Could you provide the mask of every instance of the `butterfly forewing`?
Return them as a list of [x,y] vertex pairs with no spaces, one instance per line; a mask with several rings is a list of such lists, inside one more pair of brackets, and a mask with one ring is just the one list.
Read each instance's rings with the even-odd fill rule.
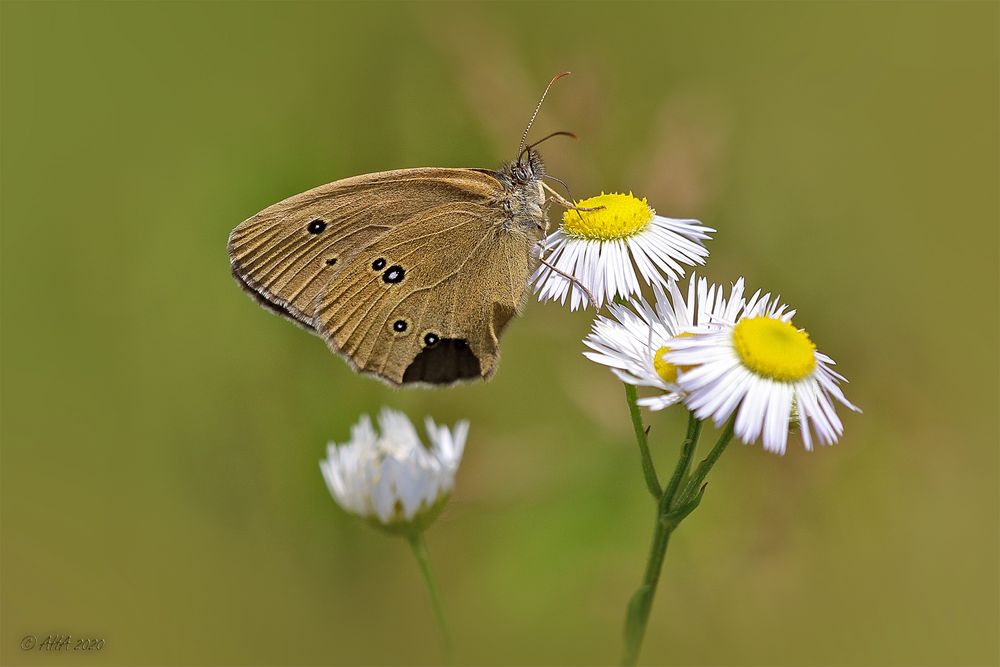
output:
[[313,304],[330,280],[350,257],[408,219],[448,202],[487,198],[496,194],[499,185],[495,178],[483,172],[466,169],[420,168],[375,173],[346,179],[315,188],[272,205],[239,225],[230,235],[229,252],[233,273],[244,287],[265,305],[309,328],[313,327]]

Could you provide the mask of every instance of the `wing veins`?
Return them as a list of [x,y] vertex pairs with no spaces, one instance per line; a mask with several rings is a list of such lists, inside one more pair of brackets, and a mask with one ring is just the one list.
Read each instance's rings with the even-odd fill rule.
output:
[[[416,293],[426,291],[438,287],[457,276],[465,266],[472,258],[485,241],[487,237],[483,236],[476,244],[465,259],[453,271],[432,284],[419,288],[414,289],[409,295],[404,295],[389,311],[390,313],[401,305],[411,296]],[[385,290],[376,300],[370,303],[368,308],[361,317],[358,318],[358,323],[354,327],[347,335],[345,343],[356,335],[359,324],[364,320],[367,319],[373,308],[381,301],[383,296],[390,293]],[[363,337],[369,333],[374,323],[368,325],[368,327],[364,332]],[[381,329],[388,321],[387,315],[380,325]],[[353,315],[358,311],[356,306],[348,315]],[[364,285],[362,289],[368,286]]]

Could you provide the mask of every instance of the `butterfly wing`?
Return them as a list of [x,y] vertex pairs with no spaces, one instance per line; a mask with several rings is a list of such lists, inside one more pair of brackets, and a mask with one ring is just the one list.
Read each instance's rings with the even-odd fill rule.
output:
[[240,224],[230,235],[228,247],[233,274],[243,287],[264,306],[308,328],[313,329],[313,304],[334,274],[356,253],[404,222],[448,202],[472,200],[483,201],[496,196],[500,187],[498,181],[486,172],[469,169],[419,168],[375,173],[345,179],[315,188],[272,205]]
[[440,385],[466,379],[489,378],[498,362],[498,337],[506,324],[520,310],[531,269],[533,239],[510,221],[510,215],[494,197],[467,198],[426,209],[395,226],[343,264],[318,299],[313,324],[333,350],[344,355],[358,371],[374,375],[395,385],[417,383]]

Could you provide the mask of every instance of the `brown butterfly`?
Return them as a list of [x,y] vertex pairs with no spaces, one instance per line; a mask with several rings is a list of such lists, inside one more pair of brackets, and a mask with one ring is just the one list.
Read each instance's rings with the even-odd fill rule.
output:
[[466,168],[414,168],[368,174],[335,181],[276,203],[243,222],[229,236],[228,250],[234,277],[260,304],[319,335],[357,371],[399,385],[418,383],[441,385],[478,378],[489,379],[499,360],[498,339],[508,322],[522,309],[530,276],[538,262],[538,245],[547,231],[546,190],[561,204],[573,206],[543,183],[544,165],[534,148],[545,139],[525,147],[525,138],[549,88],[563,73],[550,80],[523,135],[516,159],[497,171]]

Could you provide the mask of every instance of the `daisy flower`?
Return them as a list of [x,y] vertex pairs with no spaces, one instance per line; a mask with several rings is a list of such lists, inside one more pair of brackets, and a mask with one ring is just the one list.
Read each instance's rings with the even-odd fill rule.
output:
[[711,419],[719,427],[736,412],[734,432],[744,443],[751,444],[760,438],[765,449],[780,454],[785,452],[790,423],[798,421],[806,450],[812,450],[812,429],[822,444],[833,444],[843,432],[843,425],[834,408],[834,400],[856,412],[861,410],[847,400],[839,386],[846,379],[831,368],[836,362],[819,352],[806,331],[795,327],[790,321],[794,313],[769,293],[762,295],[757,291],[728,326],[675,340],[666,356],[667,361],[683,368],[677,381],[685,396],[685,405],[700,419]]
[[319,464],[332,496],[344,510],[375,522],[389,529],[423,528],[430,523],[443,506],[454,486],[454,478],[461,459],[468,431],[468,421],[459,422],[453,429],[437,425],[429,418],[425,421],[430,447],[424,447],[411,421],[402,413],[384,407],[379,417],[379,434],[368,416],[364,415],[352,429],[350,440],[344,444],[329,443],[326,459]]
[[694,331],[718,328],[735,317],[744,304],[742,278],[734,285],[729,298],[725,298],[723,288],[692,276],[689,282],[686,301],[675,281],[668,283],[669,299],[659,285],[654,285],[655,305],[651,305],[641,298],[630,301],[631,308],[619,303],[609,304],[610,316],[599,315],[593,323],[591,332],[582,342],[592,350],[583,353],[588,359],[610,367],[618,378],[629,385],[658,388],[662,392],[656,396],[640,398],[637,404],[658,411],[683,399],[678,380],[678,368],[663,356],[671,350],[674,338],[688,336]]
[[714,229],[700,225],[697,220],[672,219],[656,215],[645,198],[640,200],[631,194],[601,194],[575,203],[579,208],[599,208],[593,211],[565,210],[560,228],[545,240],[546,261],[558,270],[541,263],[532,278],[539,300],[558,300],[563,304],[569,296],[571,309],[584,308],[590,303],[585,291],[565,277],[572,276],[591,292],[599,306],[620,296],[628,298],[641,292],[636,268],[646,284],[664,286],[670,281],[682,278],[685,272],[684,266],[702,265],[709,253],[702,243]]

